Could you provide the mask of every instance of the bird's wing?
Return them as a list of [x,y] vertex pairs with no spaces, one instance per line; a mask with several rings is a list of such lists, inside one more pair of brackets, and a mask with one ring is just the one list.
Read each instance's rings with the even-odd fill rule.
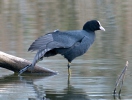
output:
[[68,48],[75,44],[78,40],[79,41],[77,37],[76,39],[76,35],[74,36],[69,33],[57,31],[55,32],[49,33],[45,35],[40,37],[36,40],[33,42],[28,50],[29,51],[33,51],[38,50],[38,51],[35,57],[34,58],[33,63],[32,61],[32,66],[34,66],[37,62],[38,61],[45,55],[45,53],[55,48]]
[[[32,67],[33,66],[42,58],[43,58],[46,53],[51,50],[55,48],[60,48],[64,46],[62,44],[55,41],[51,41],[44,46],[40,47],[41,48],[37,50],[39,51],[37,52],[32,63]],[[43,47],[45,48],[42,48]],[[35,47],[35,49],[36,49],[36,48]]]
[[40,37],[31,44],[28,50],[29,51],[34,51],[42,49],[50,49],[63,47],[61,48],[67,48],[71,46],[75,43],[81,39],[81,37],[76,35],[70,34],[72,33],[67,32],[55,31],[57,32],[52,32]]
[[33,42],[30,46],[28,50],[28,51],[32,51],[39,50],[43,47],[47,48],[46,47],[46,45],[52,41],[53,41],[53,39],[52,34],[47,34],[45,35],[40,37]]

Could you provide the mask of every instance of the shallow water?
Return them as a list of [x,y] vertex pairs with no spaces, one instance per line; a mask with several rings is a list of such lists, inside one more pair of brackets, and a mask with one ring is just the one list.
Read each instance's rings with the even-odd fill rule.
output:
[[[95,19],[99,20],[106,30],[105,32],[97,31],[96,38],[95,42],[86,54],[78,58],[73,61],[71,66],[72,74],[70,78],[68,77],[67,72],[67,62],[62,56],[58,55],[54,57],[46,58],[42,61],[37,64],[40,66],[45,67],[53,70],[58,71],[59,74],[52,76],[47,77],[42,75],[24,74],[20,77],[12,72],[5,69],[0,68],[0,100],[110,100],[117,99],[115,100],[123,99],[121,100],[131,99],[132,90],[131,82],[132,84],[131,73],[132,69],[131,67],[132,51],[131,28],[132,26],[131,21],[132,11],[131,13],[132,5],[131,0],[124,1],[110,0],[112,1],[106,0],[62,0],[40,0],[36,1],[28,0],[1,0],[0,19],[0,50],[10,54],[24,58],[30,61],[34,58],[35,52],[26,52],[31,43],[40,36],[48,32],[50,32],[56,29],[63,30],[67,30],[82,29],[82,25],[88,20]],[[120,98],[119,99],[117,95],[114,99],[112,92],[114,89],[116,80],[121,71],[124,67],[127,60],[129,61],[129,65],[126,74]]]

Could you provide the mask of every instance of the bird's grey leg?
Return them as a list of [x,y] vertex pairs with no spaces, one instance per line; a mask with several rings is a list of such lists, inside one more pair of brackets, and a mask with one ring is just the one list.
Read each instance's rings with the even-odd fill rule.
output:
[[41,61],[42,61],[44,57],[42,57],[38,60]]
[[71,75],[71,71],[70,67],[71,63],[69,61],[68,64],[68,75]]
[[36,60],[31,64],[26,66],[22,69],[19,71],[19,75],[20,75],[30,68],[31,72],[32,72],[34,65],[38,62],[42,60],[43,60],[43,55],[40,59]]
[[30,68],[32,64],[25,66],[24,68],[19,71],[19,75],[20,75],[26,71],[26,69],[27,71],[29,67]]
[[37,62],[41,61],[42,59],[43,61],[43,57],[41,57],[41,58],[34,61],[33,62],[32,64],[26,66],[22,69],[19,71],[19,75],[20,75],[30,68],[30,69],[32,73],[33,68]]

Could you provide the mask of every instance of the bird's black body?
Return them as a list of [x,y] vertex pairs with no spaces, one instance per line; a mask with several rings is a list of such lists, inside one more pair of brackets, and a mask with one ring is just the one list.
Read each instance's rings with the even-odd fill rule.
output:
[[[30,46],[29,51],[38,50],[38,52],[33,62],[36,63],[40,58],[45,57],[53,56],[57,54],[61,54],[62,55],[70,62],[75,58],[79,56],[80,56],[85,53],[93,42],[94,42],[95,34],[94,32],[88,32],[84,30],[77,30],[75,31],[68,31],[64,32],[58,31],[49,33],[39,38]],[[42,41],[46,40],[45,41],[45,42]]]
[[57,54],[61,54],[62,55],[70,62],[77,57],[83,55],[89,48],[94,41],[95,37],[95,32],[96,30],[100,30],[100,23],[98,21],[94,20],[90,21],[87,21],[89,22],[85,23],[82,30],[64,31],[58,31],[58,30],[47,34],[38,38],[38,39],[34,41],[28,50],[31,51],[38,51],[30,67],[34,67],[37,62],[38,61],[42,58],[44,57],[48,57],[53,56]]
[[[88,49],[93,42],[94,42],[95,34],[94,32],[90,33],[87,32],[83,30],[79,30],[75,31],[70,31],[63,33],[66,34],[66,38],[65,40],[64,38],[64,42],[66,46],[66,48],[59,48],[55,49],[56,53],[59,54],[63,55],[66,59],[70,62],[75,58],[84,54]],[[68,33],[69,36],[67,36]]]

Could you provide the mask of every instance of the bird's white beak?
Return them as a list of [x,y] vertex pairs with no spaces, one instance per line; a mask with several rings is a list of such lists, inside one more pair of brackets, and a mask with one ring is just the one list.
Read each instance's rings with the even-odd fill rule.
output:
[[106,30],[102,27],[100,22],[98,20],[98,22],[100,26],[99,28],[101,28],[99,29],[104,31]]
[[100,30],[106,31],[105,30],[102,26],[101,27],[100,25]]

